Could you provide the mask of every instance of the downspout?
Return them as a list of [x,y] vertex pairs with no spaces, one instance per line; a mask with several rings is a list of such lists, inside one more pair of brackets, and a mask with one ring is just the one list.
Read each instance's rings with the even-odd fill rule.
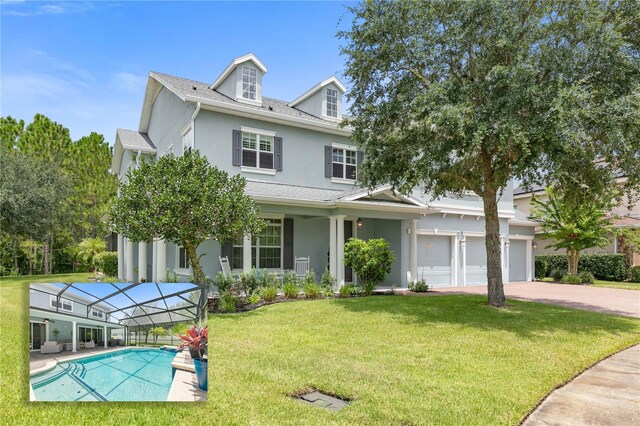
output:
[[197,117],[201,109],[201,103],[199,100],[196,105],[196,108],[192,116],[191,121],[191,129],[193,133],[193,149],[195,149],[195,142],[196,140],[195,135],[196,137],[195,128],[195,120]]

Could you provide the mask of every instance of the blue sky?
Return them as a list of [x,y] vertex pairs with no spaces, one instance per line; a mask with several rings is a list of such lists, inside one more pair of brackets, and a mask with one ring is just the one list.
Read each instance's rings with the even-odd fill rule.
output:
[[152,70],[211,83],[233,58],[253,51],[269,68],[263,83],[263,95],[291,101],[327,76],[335,74],[341,77],[345,59],[339,53],[340,40],[335,37],[337,30],[349,27],[350,19],[344,2],[34,2],[1,0],[1,63],[0,114],[24,119],[28,123],[37,112],[42,113],[69,128],[74,140],[95,131],[101,133],[112,144],[116,128],[137,129],[147,75]]

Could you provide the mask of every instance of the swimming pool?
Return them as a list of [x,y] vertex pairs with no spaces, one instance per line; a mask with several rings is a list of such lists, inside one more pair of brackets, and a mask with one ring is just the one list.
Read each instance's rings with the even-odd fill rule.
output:
[[172,362],[176,353],[155,349],[127,349],[119,351],[103,354],[58,364],[53,370],[31,377],[31,383],[37,401],[166,401],[172,382]]

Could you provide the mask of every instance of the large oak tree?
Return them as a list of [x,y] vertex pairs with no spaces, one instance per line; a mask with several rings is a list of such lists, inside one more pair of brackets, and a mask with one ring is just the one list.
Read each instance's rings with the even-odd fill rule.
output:
[[557,182],[566,188],[583,188],[575,194],[604,189],[614,173],[622,172],[628,177],[624,189],[630,192],[640,181],[639,131],[640,127],[639,53],[640,4],[636,1],[402,1],[371,0],[349,8],[353,16],[350,29],[338,34],[345,40],[342,49],[347,58],[345,74],[353,87],[348,94],[352,114],[353,138],[366,152],[360,180],[367,188],[388,183],[403,193],[419,188],[435,197],[462,194],[470,190],[483,199],[486,231],[488,302],[501,307],[505,302],[502,281],[499,233],[498,201],[509,181],[516,178],[527,184]]

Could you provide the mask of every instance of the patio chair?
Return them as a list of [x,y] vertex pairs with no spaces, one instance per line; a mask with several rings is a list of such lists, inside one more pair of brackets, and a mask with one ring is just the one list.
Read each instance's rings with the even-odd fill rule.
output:
[[310,261],[310,257],[296,257],[295,260],[294,270],[297,277],[305,277],[307,273],[309,270]]
[[64,345],[55,341],[45,341],[43,345],[41,345],[41,354],[59,353],[63,351],[64,349]]
[[96,347],[96,345],[94,341],[92,340],[85,343],[85,349],[92,349]]

